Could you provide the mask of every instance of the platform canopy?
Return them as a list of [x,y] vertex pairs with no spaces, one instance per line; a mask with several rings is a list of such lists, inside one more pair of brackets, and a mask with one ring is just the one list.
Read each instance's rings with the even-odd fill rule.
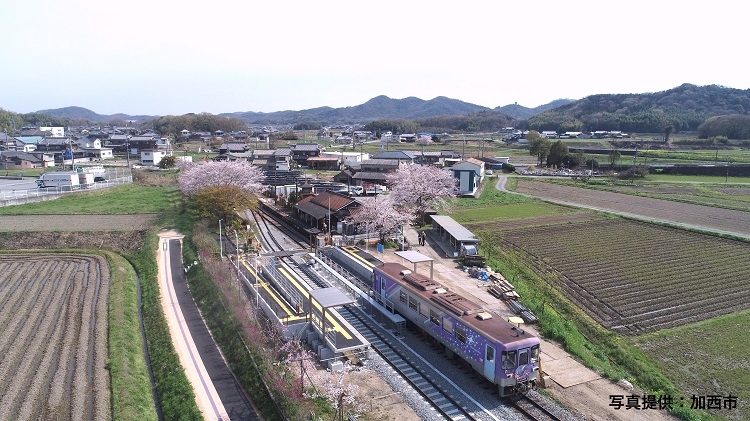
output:
[[403,259],[408,261],[413,264],[413,271],[417,273],[417,263],[426,262],[430,262],[430,273],[429,278],[433,280],[433,271],[434,259],[416,251],[396,251],[395,254]]
[[416,251],[396,251],[395,254],[412,263],[417,263],[424,262],[433,261],[433,259],[423,254]]
[[325,308],[335,307],[356,302],[353,300],[337,288],[333,287],[329,287],[327,288],[323,288],[311,290],[309,293],[312,298]]

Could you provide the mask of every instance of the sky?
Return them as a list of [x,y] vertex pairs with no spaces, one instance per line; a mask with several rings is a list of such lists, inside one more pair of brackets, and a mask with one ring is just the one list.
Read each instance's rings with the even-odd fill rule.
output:
[[180,115],[188,113],[269,112],[329,106],[335,108],[359,105],[380,94],[396,99],[415,97],[425,100],[443,96],[491,108],[515,103],[532,108],[561,98],[578,99],[595,94],[660,92],[687,83],[749,89],[750,83],[745,60],[746,20],[743,3],[720,0],[707,2],[661,0],[605,1],[472,1],[383,0],[376,2],[339,1],[155,0],[26,0],[5,2],[0,11],[4,39],[0,44],[0,109],[21,113],[72,106],[84,107],[99,114]]

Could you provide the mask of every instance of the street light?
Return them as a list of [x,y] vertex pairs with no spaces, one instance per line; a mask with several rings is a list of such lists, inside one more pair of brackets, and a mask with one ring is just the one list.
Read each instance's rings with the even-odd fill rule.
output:
[[220,252],[220,256],[223,261],[223,251],[222,232],[222,219],[219,219],[219,232]]

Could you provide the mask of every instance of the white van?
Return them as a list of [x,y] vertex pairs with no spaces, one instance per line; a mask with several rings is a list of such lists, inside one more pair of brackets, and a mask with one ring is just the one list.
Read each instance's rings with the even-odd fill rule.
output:
[[39,179],[36,180],[37,187],[42,188],[56,187],[69,188],[71,189],[80,185],[79,178],[79,173],[75,172],[48,172],[42,174]]

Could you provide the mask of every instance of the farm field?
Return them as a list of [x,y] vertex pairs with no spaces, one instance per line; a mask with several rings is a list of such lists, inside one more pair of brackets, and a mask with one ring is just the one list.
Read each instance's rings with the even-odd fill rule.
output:
[[747,264],[747,258],[750,254],[750,243],[623,219],[603,219],[595,217],[588,220],[572,217],[565,222],[558,218],[558,224],[515,229],[514,224],[499,222],[481,229],[502,232],[503,240],[502,246],[517,250],[536,271],[550,274],[547,278],[603,326],[626,335],[635,335],[689,323],[750,308],[750,268]]
[[[555,180],[556,183],[607,191],[682,202],[715,207],[745,211],[750,211],[750,184],[730,184],[714,182],[697,182],[700,177],[674,176],[660,176],[649,175],[649,181],[639,181],[634,184],[626,181],[597,180],[597,182],[584,184],[570,180]],[[658,178],[663,178],[665,182],[659,182]],[[745,179],[746,183],[750,183],[750,179]],[[657,181],[650,181],[655,178]]]
[[635,338],[636,344],[650,355],[663,372],[673,377],[675,384],[689,396],[721,395],[722,399],[730,394],[738,397],[736,410],[709,410],[717,420],[750,420],[750,355],[747,351],[750,347],[750,335],[745,334],[750,311],[744,311],[729,315],[711,319],[691,325],[660,331]]
[[109,375],[106,365],[108,361],[108,306],[110,285],[109,266],[104,258],[90,255],[84,256],[57,254],[2,254],[0,258],[0,325],[4,327],[0,333],[0,411],[3,418],[18,420],[57,419],[94,420],[111,419]]
[[750,212],[730,209],[726,209],[632,195],[564,185],[525,178],[520,178],[517,183],[516,192],[562,203],[575,203],[587,207],[611,210],[625,214],[636,215],[640,218],[661,222],[669,222],[690,228],[697,228],[701,227],[732,235],[750,238]]

